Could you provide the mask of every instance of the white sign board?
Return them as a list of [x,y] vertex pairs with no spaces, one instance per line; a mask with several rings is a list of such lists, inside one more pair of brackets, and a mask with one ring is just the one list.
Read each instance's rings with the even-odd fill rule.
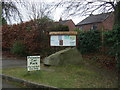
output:
[[51,35],[50,38],[50,46],[76,46],[76,35]]
[[27,70],[30,71],[40,70],[40,56],[27,56]]

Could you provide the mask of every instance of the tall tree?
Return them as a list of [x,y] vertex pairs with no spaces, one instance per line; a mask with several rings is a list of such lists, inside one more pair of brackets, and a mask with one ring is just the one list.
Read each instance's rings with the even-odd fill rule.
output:
[[12,19],[14,19],[14,21],[17,17],[17,21],[19,19],[22,23],[22,16],[18,8],[16,3],[17,3],[21,4],[21,0],[17,1],[19,0],[12,1],[12,0],[7,1],[3,0],[0,2],[0,4],[2,7],[2,14],[1,14],[4,19],[7,19],[5,20],[11,23]]
[[24,9],[26,9],[27,18],[31,20],[39,19],[45,17],[45,16],[49,16],[50,15],[49,6],[49,5],[42,1],[37,2],[31,1],[26,1],[25,6],[24,4]]

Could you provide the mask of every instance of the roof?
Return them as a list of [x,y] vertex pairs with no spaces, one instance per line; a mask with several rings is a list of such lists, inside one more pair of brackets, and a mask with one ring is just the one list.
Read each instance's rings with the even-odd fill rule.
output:
[[71,21],[69,20],[63,20],[58,22],[60,23],[58,24],[64,24],[68,21]]
[[108,18],[111,13],[104,13],[96,15],[91,15],[86,18],[77,24],[78,25],[82,25],[86,24],[95,23],[102,22]]
[[56,24],[60,24],[64,25],[66,22],[71,21],[73,21],[71,19],[69,20],[59,20],[59,22],[55,22]]

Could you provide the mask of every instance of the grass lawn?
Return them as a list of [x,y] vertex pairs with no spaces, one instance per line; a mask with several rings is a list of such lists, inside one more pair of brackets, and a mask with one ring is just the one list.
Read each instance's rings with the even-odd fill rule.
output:
[[25,68],[13,68],[5,69],[1,72],[4,72],[2,73],[8,75],[27,80],[34,82],[51,86],[54,86],[60,88],[117,88],[117,74],[114,73],[110,71],[102,69],[96,67],[94,63],[88,63],[88,62],[86,63],[78,66],[74,65],[57,66],[52,66],[48,67],[48,66],[41,65],[41,69],[40,71],[36,71],[30,72],[30,74],[27,73],[27,69]]

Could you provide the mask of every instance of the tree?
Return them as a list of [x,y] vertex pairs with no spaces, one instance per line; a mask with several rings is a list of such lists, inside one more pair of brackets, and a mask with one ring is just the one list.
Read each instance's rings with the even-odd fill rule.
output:
[[18,0],[13,2],[12,0],[7,1],[3,0],[0,2],[0,6],[2,6],[2,15],[1,13],[2,16],[1,17],[5,19],[7,21],[11,23],[11,22],[14,18],[14,21],[17,17],[17,21],[19,19],[22,23],[22,16],[17,6],[16,7],[16,3],[22,4],[21,1],[22,0],[19,0],[19,3]]
[[53,28],[52,26],[51,31],[69,31],[69,27],[65,25],[57,24],[59,25],[53,25]]
[[117,3],[115,7],[115,24],[119,26],[120,24],[120,17],[119,19],[120,15],[120,1],[118,2]]
[[5,17],[0,18],[2,19],[2,25],[3,25],[7,24],[7,21],[3,18]]
[[64,7],[65,9],[65,13],[70,16],[73,15],[89,15],[97,12],[98,14],[98,12],[103,13],[114,11],[115,15],[115,24],[119,24],[120,26],[120,17],[119,19],[120,11],[120,1],[118,2],[115,0],[90,0],[92,1],[86,0],[81,0],[83,1],[79,0],[61,0],[59,3],[55,4],[54,8],[59,7]]
[[48,11],[49,7],[48,8],[49,5],[44,2],[38,2],[28,1],[27,3],[27,0],[24,6],[24,9],[26,9],[26,12],[28,19],[33,20],[42,18],[49,15],[50,13],[49,9]]
[[45,40],[47,37],[47,33],[46,35],[47,31],[51,30],[50,29],[53,25],[53,20],[52,20],[46,16],[43,17],[38,19],[33,20],[35,21],[36,32],[37,32],[36,36],[37,36],[35,40],[37,42],[39,42],[41,40]]

